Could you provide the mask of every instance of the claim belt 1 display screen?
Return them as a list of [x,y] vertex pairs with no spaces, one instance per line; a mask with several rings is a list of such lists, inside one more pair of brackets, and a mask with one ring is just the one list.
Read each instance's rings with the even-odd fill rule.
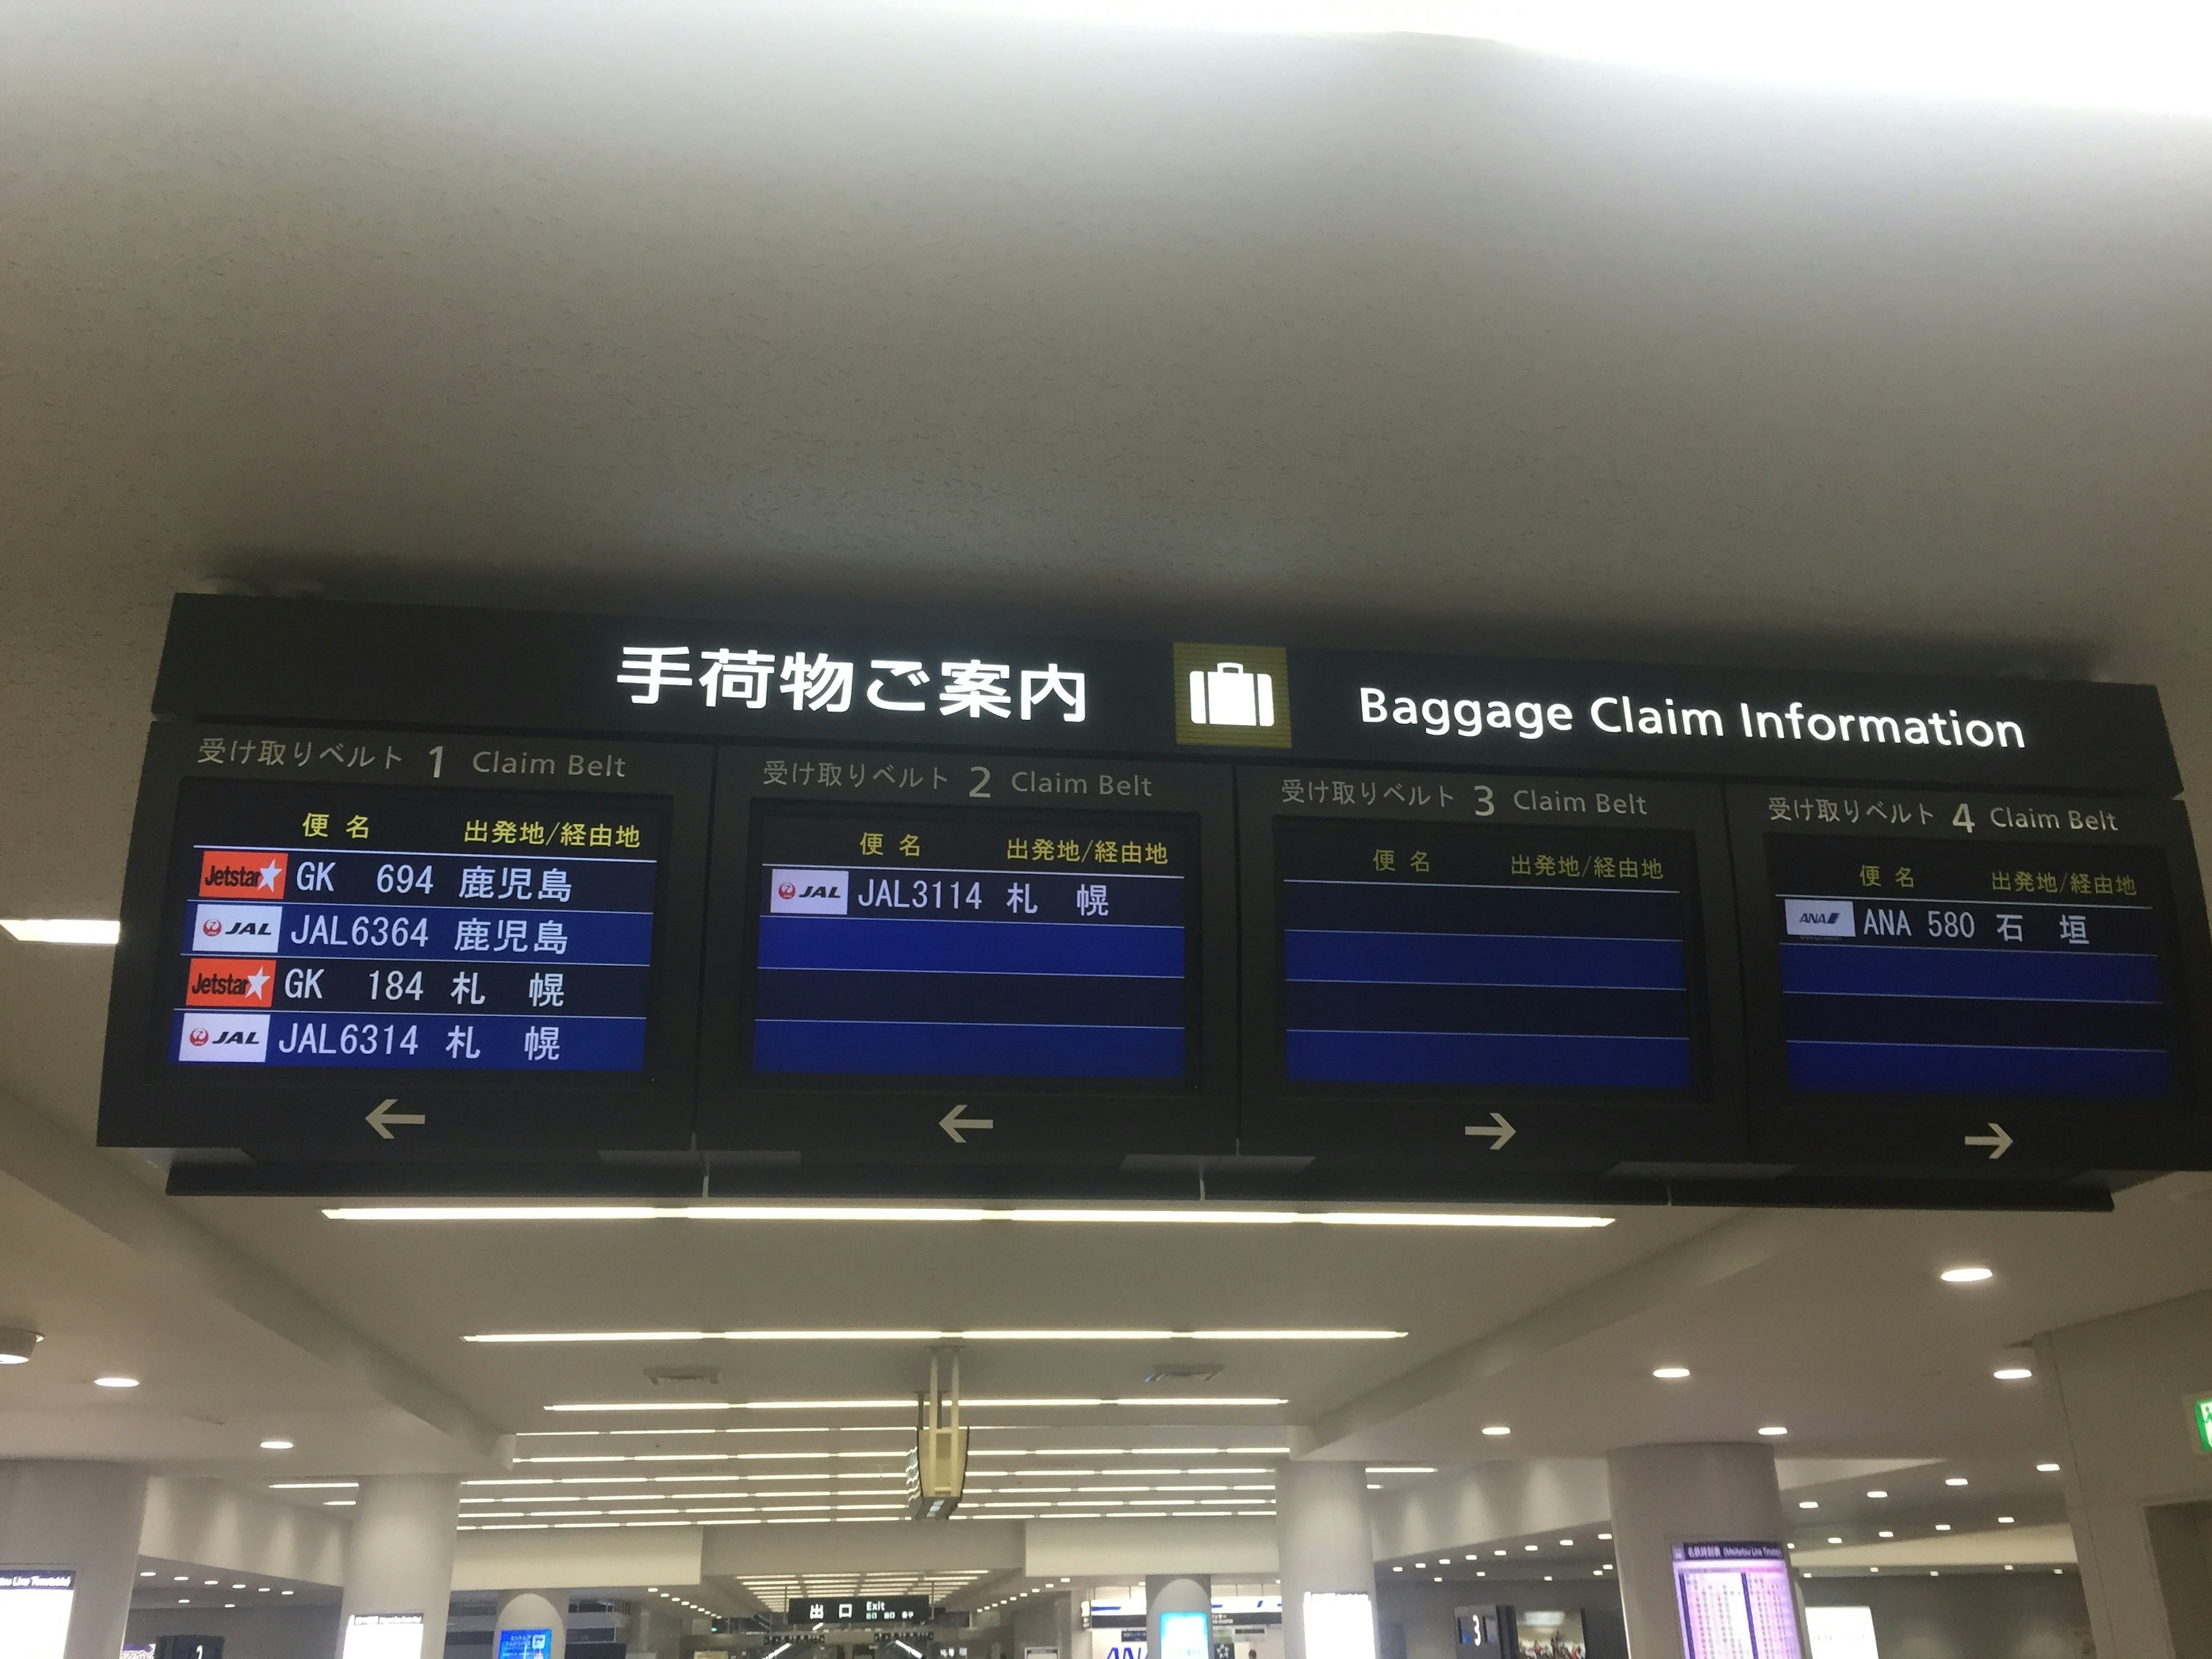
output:
[[1793,1091],[1851,1094],[2008,1096],[2161,1102],[2182,1087],[2172,912],[2165,858],[2157,848],[2008,842],[1982,844],[1774,835],[1765,845],[1778,933],[1788,1079]]
[[1686,833],[1335,820],[1283,820],[1277,824],[1285,1079],[1291,1083],[1692,1091],[1702,1071],[1693,842]]
[[428,1068],[516,1073],[639,1073],[646,1065],[650,982],[663,826],[656,803],[614,796],[520,795],[343,786],[186,782],[180,789],[162,1059],[174,1068],[276,1067]]
[[756,936],[751,1015],[752,1070],[765,1074],[1180,1080],[1193,1073],[1196,1000],[1192,844],[1186,823],[1171,817],[1003,812],[950,813],[890,808],[839,811],[763,811],[755,841]]

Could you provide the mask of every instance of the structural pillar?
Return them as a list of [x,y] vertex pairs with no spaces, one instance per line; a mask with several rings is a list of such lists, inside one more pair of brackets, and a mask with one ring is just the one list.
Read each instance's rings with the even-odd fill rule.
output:
[[91,1462],[26,1461],[0,1462],[0,1568],[48,1567],[70,1571],[76,1576],[64,1659],[114,1659],[124,1642],[131,1595],[135,1584],[149,1471],[143,1466]]
[[447,1475],[388,1475],[365,1478],[360,1486],[352,1525],[338,1635],[342,1654],[348,1628],[356,1614],[419,1613],[422,1619],[422,1659],[442,1659],[457,1539],[459,1480]]
[[492,1659],[499,1659],[499,1634],[508,1630],[547,1630],[551,1633],[547,1659],[565,1659],[567,1616],[569,1597],[566,1589],[503,1590],[500,1595],[495,1625]]
[[[1308,1659],[1304,1597],[1310,1593],[1357,1593],[1367,1595],[1372,1618],[1375,1592],[1374,1553],[1364,1465],[1344,1462],[1296,1462],[1281,1466],[1277,1474],[1277,1523],[1285,1659]],[[1316,1654],[1312,1659],[1344,1659],[1344,1656]]]
[[[1612,1531],[1629,1647],[1636,1659],[1684,1659],[1674,1585],[1673,1547],[1686,1541],[1747,1541],[1785,1547],[1788,1536],[1771,1449],[1766,1445],[1726,1443],[1656,1445],[1615,1450],[1607,1458]],[[1800,1641],[1804,1642],[1802,1612],[1799,1612]],[[1797,1575],[1790,1575],[1795,1600]]]
[[1204,1616],[1206,1633],[1201,1659],[1210,1659],[1212,1596],[1210,1575],[1176,1575],[1149,1576],[1146,1582],[1147,1601],[1146,1625],[1148,1659],[1180,1659],[1163,1644],[1162,1615],[1172,1613],[1197,1613]]

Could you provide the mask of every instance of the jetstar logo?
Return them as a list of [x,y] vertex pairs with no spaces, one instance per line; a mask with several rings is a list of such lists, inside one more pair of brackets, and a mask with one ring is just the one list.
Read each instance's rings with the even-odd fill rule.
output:
[[271,1005],[276,963],[272,959],[194,959],[190,963],[185,999],[187,1006],[210,1006],[269,1008]]
[[284,896],[289,865],[289,853],[228,850],[204,850],[198,897],[212,898],[247,896],[280,901]]

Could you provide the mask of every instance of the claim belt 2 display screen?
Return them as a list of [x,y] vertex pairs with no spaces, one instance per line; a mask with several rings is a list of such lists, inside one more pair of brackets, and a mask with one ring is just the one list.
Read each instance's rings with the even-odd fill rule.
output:
[[1182,1079],[1192,1069],[1195,992],[1188,829],[1173,818],[1035,813],[948,814],[913,809],[826,814],[764,811],[757,839],[757,965],[751,1025],[756,1073],[1066,1079]]
[[1860,838],[1772,838],[1767,850],[1778,950],[1789,1082],[1794,1091],[1897,1095],[2041,1096],[2086,1100],[2165,1101],[2176,1092],[2181,1060],[2171,907],[2164,856],[2159,848],[2023,842],[1966,844]]
[[1294,1083],[1691,1090],[1698,1073],[1700,1013],[1692,994],[1695,849],[1688,835],[1540,827],[1287,820],[1277,825],[1285,1077]]
[[428,1068],[520,1072],[640,1072],[646,1063],[655,914],[665,827],[656,802],[620,797],[500,794],[331,785],[240,785],[187,780],[180,792],[165,1060],[178,1066]]

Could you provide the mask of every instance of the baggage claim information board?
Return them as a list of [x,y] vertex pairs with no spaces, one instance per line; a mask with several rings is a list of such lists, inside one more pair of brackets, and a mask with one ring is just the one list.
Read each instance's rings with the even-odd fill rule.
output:
[[[155,1006],[135,1070],[157,1085],[234,1096],[321,1091],[335,1079],[374,1079],[360,1111],[384,1108],[363,1135],[426,1128],[433,1115],[418,1096],[650,1088],[655,1064],[656,971],[672,842],[672,799],[649,793],[519,787],[529,779],[559,784],[568,758],[508,744],[484,747],[353,738],[337,744],[252,740],[210,739],[193,773],[173,781],[165,887],[152,939],[139,942]],[[627,755],[577,755],[579,775],[618,785],[634,775]],[[310,771],[318,756],[353,762],[355,775],[282,779],[284,770]],[[365,781],[362,773],[431,774],[424,783]],[[260,1131],[283,1139],[283,1123],[263,1121]]]
[[1233,984],[1233,896],[1225,770],[944,757],[919,763],[724,750],[718,812],[717,897],[741,896],[711,927],[721,970],[710,967],[708,1028],[732,1036],[723,1070],[711,1060],[702,1139],[723,1144],[717,1099],[754,1112],[726,1125],[743,1145],[805,1147],[808,1159],[866,1157],[889,1139],[915,1152],[974,1156],[1093,1145],[1133,1101],[1168,1150],[1229,1125],[1234,1007],[1207,1010],[1206,984]]
[[1525,1136],[1528,1161],[1571,1160],[1591,1129],[1673,1146],[1722,1133],[1718,1113],[1741,1103],[1741,1072],[1714,1029],[1715,986],[1727,1030],[1735,1030],[1732,959],[1713,973],[1705,943],[1731,914],[1720,792],[1711,788],[1597,780],[1245,768],[1239,810],[1246,842],[1247,961],[1273,967],[1247,978],[1247,1072],[1273,1095],[1269,1116],[1304,1139],[1353,1099],[1377,1153],[1481,1158]]

